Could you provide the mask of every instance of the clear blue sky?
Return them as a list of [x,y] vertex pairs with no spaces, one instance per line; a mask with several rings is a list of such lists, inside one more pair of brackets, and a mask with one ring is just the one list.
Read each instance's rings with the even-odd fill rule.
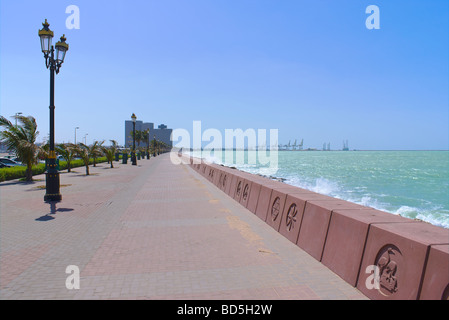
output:
[[[49,72],[45,67],[37,33],[46,17],[55,33],[54,44],[64,32],[70,47],[65,63],[56,79],[56,138],[58,142],[74,140],[74,128],[78,125],[77,138],[78,142],[88,132],[87,142],[97,139],[124,141],[124,123],[134,112],[140,120],[191,130],[193,121],[200,120],[203,128],[229,129],[278,129],[280,143],[304,139],[304,147],[321,148],[324,142],[330,142],[333,149],[341,149],[343,140],[349,140],[350,149],[449,149],[448,29],[449,1],[445,0],[205,0],[155,0],[61,1],[1,0],[0,13],[0,94],[0,113],[8,117],[20,111],[37,119],[41,140],[48,134]],[[367,6],[374,4],[380,8],[380,30],[368,30],[365,25]],[[80,8],[80,29],[66,29],[66,7],[73,4]]]

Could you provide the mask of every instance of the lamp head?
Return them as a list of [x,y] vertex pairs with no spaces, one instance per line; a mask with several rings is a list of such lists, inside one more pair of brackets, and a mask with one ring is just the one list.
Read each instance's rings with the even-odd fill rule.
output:
[[44,23],[42,23],[43,27],[38,33],[41,43],[41,49],[44,54],[48,54],[50,52],[51,48],[52,39],[54,35],[53,30],[52,32],[49,28],[49,24],[46,18]]
[[68,52],[69,46],[66,42],[65,33],[56,44],[55,46],[56,48],[56,59],[57,63],[62,64],[64,61],[67,50]]

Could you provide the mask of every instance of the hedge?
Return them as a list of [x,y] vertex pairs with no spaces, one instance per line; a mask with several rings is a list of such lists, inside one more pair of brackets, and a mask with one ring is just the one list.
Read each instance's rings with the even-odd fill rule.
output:
[[[25,178],[26,166],[16,166],[18,167],[0,168],[0,182],[16,179]],[[45,173],[45,164],[40,163],[32,167],[33,176]],[[84,162],[81,160],[72,160],[71,163],[71,168],[82,167],[84,166]],[[60,161],[59,165],[60,167],[60,171],[67,170],[67,161]],[[101,157],[96,159],[96,163],[108,162],[106,157]],[[90,159],[90,164],[93,164],[93,159]]]

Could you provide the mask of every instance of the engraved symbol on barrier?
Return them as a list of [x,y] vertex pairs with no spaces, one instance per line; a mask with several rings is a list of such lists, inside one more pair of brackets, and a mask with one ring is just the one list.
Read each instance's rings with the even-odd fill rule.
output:
[[389,295],[393,294],[398,291],[398,282],[397,280],[398,264],[395,258],[401,256],[399,249],[393,247],[395,246],[388,246],[379,252],[376,264],[379,269],[379,283],[381,288],[378,290],[384,295]]
[[294,228],[295,221],[296,223],[297,207],[295,203],[294,203],[289,207],[288,212],[286,218],[286,226],[288,231],[292,231],[290,230]]
[[224,189],[226,186],[227,175],[224,175],[222,182],[222,185]]
[[239,196],[240,196],[241,188],[242,181],[239,181],[238,186],[237,184],[236,195]]
[[223,177],[223,173],[220,173],[218,185],[221,185],[222,183]]
[[277,196],[272,205],[271,212],[271,216],[273,221],[275,221],[277,218],[279,214],[280,210],[280,198],[278,197]]
[[247,197],[248,197],[249,185],[250,184],[246,184],[243,191],[243,195],[242,196],[244,201],[246,201]]

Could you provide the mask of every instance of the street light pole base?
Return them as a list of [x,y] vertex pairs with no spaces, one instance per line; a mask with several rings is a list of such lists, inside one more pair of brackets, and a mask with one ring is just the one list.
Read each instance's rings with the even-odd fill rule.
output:
[[131,156],[131,159],[132,165],[137,165],[137,161],[136,154],[133,152]]
[[55,164],[54,166],[53,161],[50,160],[50,168],[46,174],[46,193],[44,197],[44,201],[47,202],[58,202],[62,200],[62,196],[60,193],[60,184],[59,173],[55,168],[54,170]]
[[44,202],[58,202],[62,201],[62,195],[60,194],[46,194],[44,197]]

